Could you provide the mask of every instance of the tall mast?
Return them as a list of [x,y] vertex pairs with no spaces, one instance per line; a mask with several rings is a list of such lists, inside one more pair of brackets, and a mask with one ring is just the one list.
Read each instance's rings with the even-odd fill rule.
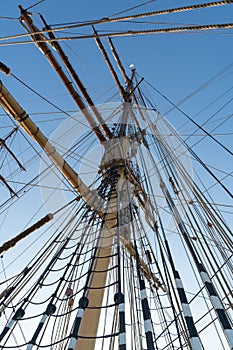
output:
[[[0,313],[6,316],[7,321],[0,330],[1,347],[31,350],[45,348],[56,350],[123,350],[136,349],[156,350],[163,349],[208,350],[216,345],[210,333],[214,330],[222,349],[233,349],[233,334],[231,314],[232,300],[231,276],[233,270],[231,232],[216,204],[211,202],[206,187],[192,178],[192,166],[187,165],[190,148],[171,125],[144,96],[138,88],[142,80],[138,83],[135,69],[128,75],[110,38],[110,46],[122,77],[119,78],[96,29],[93,36],[114,79],[122,99],[122,103],[97,108],[64,52],[51,28],[40,14],[47,30],[40,32],[34,24],[28,12],[20,6],[22,23],[29,35],[46,57],[59,76],[89,124],[81,136],[72,129],[76,138],[75,145],[67,149],[65,160],[4,86],[0,82],[0,104],[3,108],[45,152],[54,165],[46,167],[46,175],[56,167],[69,183],[68,196],[76,192],[84,199],[77,203],[75,199],[54,212],[63,212],[55,227],[42,230],[42,225],[51,220],[50,213],[0,248],[2,252],[38,228],[40,237],[45,233],[49,238],[32,258],[23,261],[23,270],[7,280],[5,289],[0,294]],[[96,136],[100,142],[102,154],[95,152],[93,161],[91,152],[96,145]],[[58,149],[65,149],[64,138],[56,140]],[[82,179],[82,174],[93,181],[90,189]],[[41,190],[45,187],[53,193],[57,186],[44,186],[40,183]],[[204,165],[194,152],[190,152],[200,166]],[[0,63],[0,69],[9,74],[10,70]],[[67,159],[79,167],[77,173]],[[85,168],[87,161],[91,163],[89,169]],[[210,345],[206,342],[207,336],[211,338]],[[143,101],[143,107],[138,106],[138,101]],[[70,74],[76,86],[69,80]],[[80,90],[85,102],[76,90]],[[0,174],[0,181],[6,181]]]
[[[93,350],[95,347],[96,340],[95,338],[97,334],[104,295],[107,276],[107,272],[109,267],[116,232],[117,220],[117,199],[116,188],[116,183],[113,182],[113,189],[107,207],[107,213],[104,218],[103,222],[103,226],[100,232],[100,239],[96,248],[95,257],[93,263],[92,271],[85,295],[88,302],[88,308],[86,308],[80,321],[80,329],[76,329],[76,334],[72,334],[68,350],[74,350],[86,349]],[[120,176],[124,173],[122,168],[117,175]],[[78,318],[80,314],[78,312],[76,318]],[[115,182],[118,177],[117,176],[116,177]]]
[[[86,301],[85,307],[83,307],[82,297],[80,300],[80,306],[84,312],[81,320],[79,311],[75,321],[79,320],[80,328],[74,326],[74,330],[71,334],[69,349],[76,350],[81,349],[85,346],[90,350],[94,350],[101,311],[105,289],[103,287],[106,283],[107,273],[111,258],[111,254],[113,247],[116,243],[116,233],[120,225],[118,214],[119,207],[122,205],[121,194],[117,188],[119,181],[125,183],[127,178],[131,179],[132,175],[126,171],[125,162],[128,156],[129,148],[129,142],[128,137],[121,136],[113,149],[117,160],[112,159],[111,140],[107,141],[110,143],[110,154],[107,146],[103,158],[110,159],[111,165],[103,161],[103,166],[110,169],[110,176],[112,184],[110,192],[110,197],[104,209],[101,199],[86,186],[79,176],[70,166],[56,150],[47,138],[43,134],[9,92],[1,82],[0,97],[0,103],[5,111],[12,116],[34,141],[36,141],[55,165],[88,205],[102,218],[102,227],[93,262],[92,270],[90,274],[90,278],[83,297]],[[133,258],[137,260],[138,265],[145,278],[156,287],[166,291],[164,285],[151,272],[147,265],[137,254],[134,248],[130,242],[121,237],[121,243]],[[126,125],[129,115],[129,109],[121,115]],[[90,318],[92,322],[90,327]],[[119,159],[119,151],[121,155]],[[128,233],[130,237],[130,230]]]

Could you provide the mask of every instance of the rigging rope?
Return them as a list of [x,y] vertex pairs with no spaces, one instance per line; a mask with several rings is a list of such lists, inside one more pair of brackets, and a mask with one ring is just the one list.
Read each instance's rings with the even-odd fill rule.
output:
[[[178,8],[168,9],[157,11],[150,12],[143,14],[139,14],[128,16],[121,17],[117,18],[104,18],[97,20],[88,21],[83,23],[80,23],[73,25],[64,26],[60,28],[53,28],[53,31],[61,31],[65,30],[79,27],[83,26],[87,26],[99,24],[104,23],[115,22],[127,20],[137,18],[141,18],[151,16],[159,15],[176,12],[181,12],[201,8],[217,6],[226,5],[232,4],[233,0],[222,0],[224,1],[211,2],[204,4],[199,4]],[[18,34],[16,35],[8,36],[0,39],[0,40],[17,39],[15,38],[26,37],[30,35],[28,34]],[[48,28],[47,30],[39,31],[35,32],[35,34],[44,34],[49,32]]]
[[[180,112],[190,121],[195,125],[214,141],[218,144],[224,149],[231,155],[233,155],[233,152],[225,146],[219,141],[214,137],[200,125],[196,122],[186,113],[178,106],[167,97],[151,84],[147,81],[146,82],[147,84],[161,96],[167,101],[175,108]],[[227,103],[231,102],[233,98],[227,102]]]
[[[78,24],[77,23],[77,27],[92,25],[104,23],[109,23],[113,22],[126,21],[137,18],[142,18],[165,14],[182,12],[192,10],[201,9],[211,7],[226,5],[233,3],[233,0],[224,0],[222,1],[212,2],[193,5],[176,8],[167,9],[139,14],[131,15],[122,17],[114,18],[104,18],[99,20],[95,20]],[[73,27],[69,27],[68,29],[72,28]]]
[[[188,146],[186,142],[182,139],[181,138],[181,143],[184,143],[188,150],[193,156],[202,166],[216,181],[226,192],[231,198],[233,198],[233,194],[231,192],[217,177],[206,165],[194,151],[190,146]],[[158,93],[166,100],[170,103],[176,108],[185,116],[191,121],[208,135],[212,139],[218,144],[219,144],[231,154],[233,154],[228,148],[223,145],[211,135],[201,127],[189,116],[184,112],[164,95],[163,94],[159,92],[160,91],[146,81],[147,84],[154,90]],[[165,122],[167,121],[165,120],[164,120]]]
[[[127,30],[129,31],[99,33],[98,36],[99,38],[104,37],[121,37],[139,35],[164,34],[162,33],[175,33],[191,31],[201,31],[219,29],[233,29],[233,23],[215,23],[217,24],[202,25],[167,28],[160,29],[140,30]],[[44,43],[51,43],[59,41],[67,41],[85,39],[94,39],[96,34],[87,34],[85,35],[75,35],[67,37],[61,37],[53,39],[36,39],[33,41],[20,41],[8,42],[0,43],[0,46],[6,46],[19,45],[37,43],[37,44]],[[7,40],[8,38],[1,37],[0,41]],[[42,30],[35,33],[44,33]],[[12,39],[12,37],[8,39]]]

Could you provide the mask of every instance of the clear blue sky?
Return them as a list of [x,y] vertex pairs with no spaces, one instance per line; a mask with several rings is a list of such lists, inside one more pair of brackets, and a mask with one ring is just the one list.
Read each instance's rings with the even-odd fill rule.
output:
[[[225,117],[228,121],[214,131],[215,137],[225,145],[232,149],[233,120],[229,117],[232,113],[232,106],[229,102],[232,97],[232,75],[233,49],[232,30],[218,30],[213,31],[170,34],[160,34],[117,38],[113,39],[119,54],[126,68],[133,63],[139,74],[175,104],[200,87],[226,67],[228,68],[207,87],[179,106],[181,109],[201,125],[214,114],[213,122],[204,126],[210,133]],[[11,68],[13,74],[62,109],[68,111],[76,109],[61,82],[38,49],[34,44],[2,46],[0,60]],[[64,42],[63,46],[81,79],[96,103],[103,103],[106,98],[117,91],[96,44],[89,38]],[[37,26],[41,27],[37,13],[41,13],[50,25],[97,19],[110,16],[143,3],[138,1],[104,1],[46,0],[30,10]],[[187,25],[202,25],[214,23],[232,23],[233,5],[212,8],[142,19],[135,23],[96,25],[96,30],[100,33],[122,30],[149,29]],[[55,110],[39,98],[12,77],[1,74],[0,78],[24,108],[48,135],[57,126],[57,122],[43,123],[44,119],[51,119],[45,114]],[[34,218],[42,216],[43,212],[35,202],[37,193],[30,193],[23,208],[18,200],[15,207],[1,215],[0,236],[1,242],[17,233],[28,225],[35,208],[39,210]],[[232,159],[227,153],[207,138],[193,147],[205,162],[216,169],[211,168],[227,187],[232,188],[232,176],[227,176],[232,170]],[[0,38],[26,32],[17,19],[19,17],[18,0],[9,0],[1,4],[0,23]],[[151,11],[200,3],[206,1],[178,1],[158,0],[120,15]],[[190,122],[186,127],[179,128],[187,120],[179,111],[174,110],[166,116],[169,121],[185,139],[195,128]],[[216,203],[233,205],[219,186],[215,186],[215,181],[200,171],[206,186],[213,186],[211,193]],[[172,106],[147,86],[149,94],[160,111],[165,114]],[[30,157],[26,154],[21,153],[20,140],[16,139],[18,143],[12,144],[12,148],[23,162]],[[5,136],[12,126],[2,118],[0,137]],[[220,206],[224,216],[232,223],[231,207]],[[75,28],[71,33],[88,34],[92,32],[91,28]],[[9,192],[4,188],[0,189],[1,203],[9,197]],[[200,138],[201,132],[187,142],[193,146]],[[20,174],[12,180],[26,181],[28,175]],[[27,9],[34,3],[30,0],[19,3]],[[4,166],[1,174],[7,177],[9,173],[8,166]],[[71,32],[67,30],[56,35],[69,36]],[[102,40],[110,55],[107,38]],[[32,165],[32,171],[38,172],[38,165]],[[21,185],[15,185],[16,191]],[[12,17],[12,19],[6,19],[1,17]],[[19,42],[26,38],[18,38]],[[4,41],[10,44],[10,39]],[[210,108],[204,108],[210,104]]]

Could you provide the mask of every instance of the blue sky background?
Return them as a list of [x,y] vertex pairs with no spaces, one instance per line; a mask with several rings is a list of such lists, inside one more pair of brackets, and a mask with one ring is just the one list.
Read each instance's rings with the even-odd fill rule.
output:
[[[232,117],[232,100],[233,46],[232,36],[233,29],[200,32],[161,34],[142,36],[115,38],[113,40],[124,65],[130,74],[129,65],[133,63],[139,75],[141,76],[175,104],[198,89],[226,67],[225,72],[200,91],[179,106],[186,113],[197,122],[201,124],[214,115],[211,122],[203,126],[227,147],[232,149],[233,124]],[[64,111],[75,111],[76,107],[57,76],[42,54],[34,44],[3,46],[3,42],[10,44],[10,40],[0,41],[1,56],[0,60],[11,68],[13,74]],[[94,41],[90,39],[83,39],[64,42],[63,47],[80,77],[96,104],[102,103],[118,91]],[[50,25],[109,17],[143,2],[136,1],[101,1],[47,0],[29,10],[33,12],[34,23],[41,28],[38,13],[42,14]],[[97,25],[96,30],[100,33],[122,30],[148,29],[175,26],[233,22],[233,5],[212,8],[142,19],[138,22],[155,22],[153,23],[133,23]],[[1,74],[0,78],[11,92],[42,130],[49,136],[65,116],[60,114],[46,115],[57,111],[30,91],[13,77]],[[38,201],[40,191],[36,189],[27,195],[27,199],[22,206],[21,201],[16,202],[15,206],[2,213],[0,217],[0,242],[5,241],[42,216],[44,211],[42,201]],[[192,148],[227,187],[232,190],[232,158],[229,154],[207,137]],[[176,128],[184,139],[197,129],[190,122],[181,127],[187,120],[180,112],[174,109],[168,113],[171,107],[167,101],[147,85],[145,85],[149,96],[161,112],[165,114],[171,124]],[[1,4],[0,21],[0,38],[26,32],[17,19],[19,16],[18,1],[12,0]],[[209,175],[194,163],[197,172],[207,187],[212,187],[210,193],[215,203],[219,204],[225,218],[232,224],[232,203],[230,199]],[[205,1],[161,1],[157,0],[133,10],[122,13],[123,16],[132,13],[145,12],[200,3],[205,3]],[[15,142],[10,145],[22,162],[26,162],[30,155],[22,151],[22,141],[17,136]],[[12,124],[1,110],[0,138],[12,129]],[[186,141],[191,146],[201,139],[202,132],[200,131]],[[76,35],[92,33],[91,27],[72,30]],[[0,192],[1,203],[9,198],[9,192],[2,186]],[[12,180],[26,181],[28,174],[19,174]],[[38,164],[32,164],[30,170],[36,174],[40,171]],[[1,168],[1,174],[7,177],[10,171],[8,166]],[[33,4],[32,0],[20,2],[23,7],[27,8]],[[68,36],[72,33],[68,30],[56,36]],[[107,38],[102,41],[110,55]],[[6,259],[6,265],[12,261],[12,256]],[[221,126],[217,126],[225,119],[228,120]],[[4,15],[15,19],[5,19]],[[20,250],[25,247],[20,243]]]

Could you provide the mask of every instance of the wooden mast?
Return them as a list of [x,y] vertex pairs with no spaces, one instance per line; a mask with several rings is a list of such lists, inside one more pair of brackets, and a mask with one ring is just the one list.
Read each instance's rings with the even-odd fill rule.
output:
[[[88,300],[88,306],[85,310],[81,323],[80,328],[74,350],[81,350],[83,349],[94,350],[96,341],[95,337],[97,334],[99,323],[101,308],[103,301],[108,270],[111,258],[113,243],[114,245],[117,222],[117,200],[116,191],[114,190],[111,195],[107,208],[107,213],[105,217],[103,227],[100,233],[100,239],[98,243],[99,247],[97,249],[92,272],[91,279],[88,285],[86,296]],[[119,176],[123,177],[123,167],[119,172]]]
[[[101,234],[100,247],[98,248],[92,273],[92,278],[89,284],[87,293],[86,295],[89,303],[83,315],[78,336],[75,347],[69,349],[80,350],[85,349],[94,350],[96,341],[95,336],[97,335],[101,311],[101,307],[103,303],[104,293],[105,289],[102,287],[106,285],[107,274],[109,267],[111,254],[116,235],[117,225],[119,228],[118,213],[117,209],[120,208],[121,200],[121,194],[114,188],[109,201],[108,210]],[[127,103],[129,94],[132,88],[132,82],[130,79],[127,83],[127,91],[123,88],[112,65],[94,27],[95,40],[102,54],[117,85],[123,101]],[[124,182],[130,174],[130,170],[126,168],[125,159],[122,160],[120,166],[117,161],[112,161],[111,167],[119,166],[118,173],[119,179]],[[136,255],[131,242],[120,237],[123,245],[132,257],[135,259]],[[121,137],[125,135],[125,129],[128,121],[129,113],[126,107],[123,112],[121,130]],[[163,289],[165,288],[158,280],[153,278],[153,274],[148,273],[147,278],[154,281],[155,284]],[[146,271],[150,271],[146,264],[140,259],[140,266],[143,272],[146,276]],[[123,154],[128,154],[129,143],[121,143]],[[127,232],[128,236],[130,237],[130,232]],[[104,151],[107,152],[107,147]]]
[[[107,271],[110,263],[112,247],[115,239],[117,223],[117,207],[120,199],[117,196],[117,192],[115,188],[105,209],[107,213],[104,212],[104,205],[100,200],[83,182],[79,176],[62,157],[43,134],[0,81],[0,104],[7,113],[11,115],[33,140],[37,142],[46,153],[51,160],[78,193],[81,195],[83,199],[92,209],[97,211],[98,215],[104,220],[102,229],[100,233],[100,237],[94,262],[92,274],[87,290],[86,296],[89,302],[89,307],[94,307],[91,309],[86,308],[81,324],[79,335],[91,338],[78,338],[75,346],[75,350],[79,350],[85,347],[89,350],[93,350],[95,346],[95,339],[98,329],[100,315],[104,294],[104,288],[99,288],[105,285],[107,275]],[[148,280],[157,288],[162,288],[165,292],[164,285],[151,272],[142,259],[140,259],[140,265],[143,273]],[[127,174],[125,171],[124,156],[120,163],[118,171],[118,176],[123,182],[126,178]],[[135,258],[135,251],[130,243],[121,239],[122,243],[133,258]],[[125,155],[128,149],[126,145],[123,151]],[[92,321],[90,326],[90,318]]]

